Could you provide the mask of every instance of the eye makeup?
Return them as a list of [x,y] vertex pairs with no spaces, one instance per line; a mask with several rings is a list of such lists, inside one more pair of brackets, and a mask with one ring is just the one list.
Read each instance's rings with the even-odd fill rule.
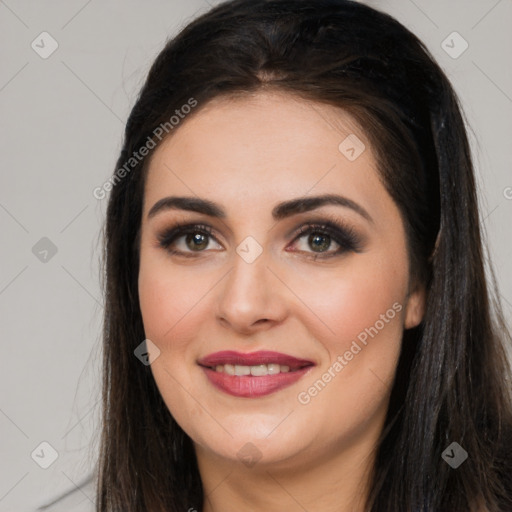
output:
[[[329,216],[323,216],[311,221],[305,221],[291,233],[291,245],[305,237],[309,246],[318,248],[326,245],[330,248],[324,251],[308,251],[291,249],[287,251],[303,254],[308,258],[323,259],[335,257],[347,252],[362,252],[363,246],[363,240],[353,227]],[[221,246],[216,237],[214,228],[208,224],[200,223],[185,223],[177,222],[157,234],[158,246],[164,249],[172,255],[194,258],[200,257],[202,253],[208,252],[211,239]],[[182,239],[189,250],[176,249],[176,244]],[[339,247],[334,250],[330,249],[334,242]],[[191,244],[192,248],[187,244]]]

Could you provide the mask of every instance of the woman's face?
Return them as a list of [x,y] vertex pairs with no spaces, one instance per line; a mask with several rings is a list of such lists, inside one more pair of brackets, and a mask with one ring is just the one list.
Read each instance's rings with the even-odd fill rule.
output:
[[[275,467],[323,461],[351,450],[370,451],[382,428],[404,330],[420,323],[423,312],[423,292],[410,284],[405,231],[398,209],[380,181],[374,155],[365,134],[348,114],[336,108],[277,93],[259,93],[255,97],[235,100],[216,99],[183,121],[151,157],[144,197],[139,278],[140,308],[152,358],[151,371],[168,410],[193,441],[199,458],[205,457]],[[170,232],[178,224],[189,227],[180,232]],[[159,202],[170,197],[188,200]],[[316,198],[332,197],[332,202]]]

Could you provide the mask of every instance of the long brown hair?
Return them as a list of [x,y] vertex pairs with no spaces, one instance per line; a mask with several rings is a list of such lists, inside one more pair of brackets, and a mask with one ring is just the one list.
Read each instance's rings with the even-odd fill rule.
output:
[[[470,150],[459,102],[447,78],[418,38],[390,16],[350,0],[233,0],[219,5],[186,26],[158,55],[129,117],[122,148],[112,180],[104,237],[105,312],[104,327],[103,410],[97,512],[168,512],[202,508],[204,497],[192,442],[175,421],[160,396],[150,370],[134,356],[134,350],[145,338],[138,296],[139,240],[147,157],[133,157],[144,146],[160,144],[163,125],[166,137],[180,128],[168,120],[192,99],[198,104],[185,115],[193,116],[214,97],[256,93],[265,87],[345,109],[360,123],[376,152],[382,181],[403,215],[413,275],[427,287],[425,320],[415,329],[406,330],[384,431],[379,443],[367,510],[373,512],[466,511],[485,506],[489,512],[512,511],[512,403],[506,346],[511,342],[499,305],[486,282],[478,206]],[[447,465],[441,454],[454,441],[468,453],[468,458],[457,470]]]

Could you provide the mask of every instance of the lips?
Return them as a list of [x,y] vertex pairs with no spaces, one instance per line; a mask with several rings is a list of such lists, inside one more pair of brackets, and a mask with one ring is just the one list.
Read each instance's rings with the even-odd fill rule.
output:
[[210,382],[218,389],[233,396],[252,398],[260,397],[282,389],[294,383],[306,374],[315,364],[311,361],[276,352],[262,351],[250,353],[244,353],[233,351],[223,351],[214,353],[200,359],[198,363],[202,368]]
[[219,365],[224,365],[228,364],[232,365],[251,366],[266,364],[278,364],[281,366],[287,366],[293,371],[306,366],[310,366],[314,364],[312,361],[296,358],[292,356],[276,352],[268,351],[261,351],[250,353],[242,353],[234,351],[221,351],[209,355],[203,358],[198,361],[199,365],[213,368]]

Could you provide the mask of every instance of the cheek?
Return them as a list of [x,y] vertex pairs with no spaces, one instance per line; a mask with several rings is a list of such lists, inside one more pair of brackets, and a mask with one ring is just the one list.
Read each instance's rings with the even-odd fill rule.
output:
[[[198,402],[190,399],[190,395],[182,390],[190,387],[189,363],[194,361],[194,344],[190,342],[197,336],[198,327],[201,323],[201,299],[212,285],[208,283],[208,278],[199,280],[197,274],[170,270],[169,263],[151,255],[142,256],[139,277],[139,298],[145,334],[160,349],[160,356],[150,365],[155,382],[166,405],[180,425],[187,431],[201,419],[203,412]],[[193,286],[189,279],[193,279]]]
[[342,428],[348,436],[355,436],[384,406],[391,387],[400,353],[408,278],[405,259],[385,257],[381,254],[372,257],[356,259],[347,267],[350,271],[340,270],[335,277],[326,272],[324,277],[318,275],[314,289],[303,284],[302,289],[303,299],[322,321],[312,319],[308,329],[314,333],[317,344],[326,354],[319,372],[302,384],[297,400],[307,411],[310,428],[328,431],[333,438],[340,435],[338,429]]
[[[190,321],[199,308],[201,300],[213,284],[211,277],[197,272],[178,270],[171,270],[169,262],[162,261],[166,258],[148,256],[142,257],[139,275],[139,299],[146,337],[156,342],[161,350],[178,349],[186,342],[180,343],[180,339],[186,340],[187,336],[185,331],[196,323]],[[168,342],[173,339],[172,347]]]
[[[311,276],[298,278],[299,273],[295,273],[295,285],[294,289],[303,302],[314,314],[311,318],[310,329],[316,332],[316,338],[322,341],[332,360],[335,356],[348,350],[352,341],[358,339],[364,344],[365,338],[370,337],[368,330],[375,335],[375,326],[381,336],[400,340],[408,280],[406,259],[401,255],[385,254],[365,255],[356,255],[335,269],[324,269],[320,273],[317,269],[313,280]],[[307,272],[303,272],[302,276],[307,276]]]

